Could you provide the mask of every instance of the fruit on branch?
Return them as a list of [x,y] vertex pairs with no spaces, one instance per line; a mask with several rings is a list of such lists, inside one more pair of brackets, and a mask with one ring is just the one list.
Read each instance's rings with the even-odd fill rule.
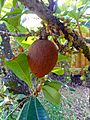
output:
[[33,74],[39,78],[40,78],[47,74],[52,70],[55,65],[57,61],[58,56],[58,52],[56,47],[53,42],[52,42],[48,40],[37,40],[30,46],[28,54],[28,62],[31,70]]

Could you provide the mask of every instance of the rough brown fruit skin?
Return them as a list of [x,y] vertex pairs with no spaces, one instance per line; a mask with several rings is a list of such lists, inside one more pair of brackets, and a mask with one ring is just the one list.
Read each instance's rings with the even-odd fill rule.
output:
[[28,54],[28,62],[31,70],[33,74],[39,78],[40,78],[47,74],[52,70],[56,63],[58,58],[58,52],[56,47],[53,42],[52,42],[48,40],[37,40],[30,46]]

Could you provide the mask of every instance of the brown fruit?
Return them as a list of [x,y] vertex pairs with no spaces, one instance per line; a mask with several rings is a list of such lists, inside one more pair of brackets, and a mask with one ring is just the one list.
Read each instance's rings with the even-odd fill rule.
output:
[[28,56],[28,62],[31,70],[33,74],[34,74],[39,78],[40,78],[47,74],[52,70],[55,65],[57,61],[58,56],[58,52],[56,47],[53,42],[52,42],[48,40],[36,40],[31,46],[29,49]]

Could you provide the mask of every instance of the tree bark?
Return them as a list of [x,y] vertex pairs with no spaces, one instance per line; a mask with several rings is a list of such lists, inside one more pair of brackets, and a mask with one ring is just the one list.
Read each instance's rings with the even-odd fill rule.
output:
[[[4,53],[5,58],[10,59],[14,57],[13,52],[12,54],[12,50],[10,44],[10,37],[9,37],[5,35],[1,35],[2,39],[2,41],[1,45],[3,50],[3,55]],[[4,24],[0,24],[0,30],[7,31],[5,24],[3,23]]]

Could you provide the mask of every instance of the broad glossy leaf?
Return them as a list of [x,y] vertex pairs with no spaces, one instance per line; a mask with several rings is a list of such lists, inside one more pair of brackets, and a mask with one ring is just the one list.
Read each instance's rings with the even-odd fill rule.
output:
[[20,20],[21,14],[8,18],[4,18],[1,20],[3,20],[15,27],[19,25],[20,25]]
[[29,36],[26,41],[24,41],[26,40],[22,41],[22,43],[30,45],[32,45],[32,44],[36,39],[36,37],[34,36]]
[[[28,49],[30,46],[30,44],[25,44],[23,41],[27,42],[25,41],[27,37],[15,37],[15,38],[21,46],[25,48],[26,49]],[[17,27],[17,28],[20,33],[24,33],[25,34],[26,33],[27,35],[28,32],[26,28],[21,25],[20,25],[18,26]]]
[[[16,31],[20,32],[21,33],[25,33],[23,34],[28,33],[27,29],[21,25],[19,23],[19,25],[14,27],[13,25],[6,22],[6,25],[9,31],[15,33],[16,33]],[[24,38],[26,38],[25,36]]]
[[44,86],[47,85],[54,88],[58,91],[61,87],[62,84],[58,81],[54,80],[48,80],[44,82]]
[[55,105],[59,105],[60,103],[61,96],[59,92],[53,87],[48,86],[50,85],[46,85],[42,87],[43,93],[45,98],[50,102]]
[[52,72],[58,75],[63,75],[64,73],[64,69],[62,68],[55,68],[50,72]]
[[[26,28],[25,28],[21,25],[15,27],[8,23],[6,23],[7,27],[10,32],[16,33],[16,31],[21,32],[19,33],[24,33],[25,34],[26,33],[27,35],[28,32]],[[26,37],[15,37],[15,38],[20,45],[26,49],[28,49],[30,46],[30,44],[26,44],[22,42],[25,41]]]
[[26,49],[28,49],[30,46],[30,44],[25,44],[24,42],[26,38],[27,37],[16,37],[16,39],[21,46]]
[[18,0],[13,0],[13,6],[16,7],[16,4]]
[[26,102],[22,109],[19,115],[17,120],[50,120],[44,108],[37,98],[32,96],[32,97],[29,98],[27,102],[27,104]]
[[22,33],[28,33],[28,30],[24,27],[22,25],[18,25],[20,26],[17,26],[18,31]]
[[26,82],[29,86],[30,88],[31,84],[30,77],[29,68],[27,60],[27,58],[26,54],[19,54],[18,57],[14,58],[14,59],[9,61],[5,61],[6,66],[10,69],[22,80]]
[[0,0],[0,13],[1,11],[1,10],[4,4],[4,0]]
[[7,30],[8,28],[9,32],[14,32],[12,33],[16,32],[17,28],[16,28],[10,24],[6,22]]
[[9,12],[7,12],[4,16],[4,17],[12,15],[17,15],[22,14],[22,10],[19,8],[15,8],[15,9]]

